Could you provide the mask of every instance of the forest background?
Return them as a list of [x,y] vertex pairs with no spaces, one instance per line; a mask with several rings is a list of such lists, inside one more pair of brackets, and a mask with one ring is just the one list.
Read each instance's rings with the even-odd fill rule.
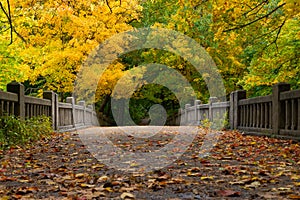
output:
[[[0,0],[0,90],[5,90],[6,84],[12,81],[22,82],[25,86],[27,95],[42,96],[42,91],[51,90],[59,94],[61,100],[73,94],[74,82],[81,67],[91,52],[100,44],[114,35],[131,29],[146,27],[154,27],[165,28],[177,31],[197,41],[209,54],[214,60],[223,79],[227,95],[234,90],[243,89],[247,91],[248,97],[266,95],[271,92],[271,86],[279,82],[285,82],[290,83],[293,90],[299,88],[300,78],[300,68],[299,64],[300,54],[300,2],[296,0],[228,0],[101,0]],[[110,108],[110,100],[114,87],[119,79],[129,70],[146,63],[160,63],[175,69],[185,76],[196,92],[197,98],[203,102],[207,102],[209,95],[204,79],[210,75],[197,73],[191,64],[179,56],[169,52],[155,49],[141,49],[121,56],[107,69],[99,81],[95,101],[99,112],[112,119]],[[178,100],[174,94],[167,88],[156,84],[146,84],[136,91],[130,100],[130,111],[133,119],[137,122],[147,116],[147,112],[152,105],[160,104],[165,107],[169,116],[177,112],[179,107]],[[90,74],[92,80],[96,78],[97,74]]]

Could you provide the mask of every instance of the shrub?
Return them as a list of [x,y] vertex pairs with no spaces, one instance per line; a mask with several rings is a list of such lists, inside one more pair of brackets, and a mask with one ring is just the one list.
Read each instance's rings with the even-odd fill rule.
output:
[[220,114],[218,113],[216,113],[216,115],[213,121],[211,121],[207,118],[204,118],[204,119],[200,121],[201,126],[205,128],[215,129],[217,130],[221,130],[230,128],[229,120],[228,118],[228,114],[227,112],[220,117]]
[[11,146],[22,145],[35,141],[43,137],[48,136],[49,136],[52,131],[51,121],[50,121],[49,117],[42,116],[38,117],[35,117],[24,120],[20,120],[20,119],[14,116],[4,116],[0,117],[0,149],[3,149],[11,147]]

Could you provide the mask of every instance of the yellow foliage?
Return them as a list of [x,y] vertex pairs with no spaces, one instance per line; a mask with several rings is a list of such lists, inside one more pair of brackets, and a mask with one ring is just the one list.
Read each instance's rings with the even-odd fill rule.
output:
[[[136,0],[109,1],[109,7],[104,1],[88,0],[72,0],[66,1],[60,0],[56,1],[50,0],[46,1],[28,0],[16,0],[11,3],[12,13],[14,16],[14,24],[19,33],[28,42],[22,47],[22,41],[18,39],[14,40],[20,47],[17,52],[22,59],[20,66],[23,76],[23,80],[29,79],[33,85],[39,77],[45,80],[43,87],[44,89],[53,90],[61,93],[72,92],[74,80],[76,79],[76,74],[79,70],[83,62],[95,47],[107,39],[115,34],[128,30],[132,28],[127,22],[133,19],[138,19],[140,14],[141,8]],[[124,67],[117,64],[114,68],[117,73],[112,72],[113,76],[108,79],[118,78],[117,74]]]

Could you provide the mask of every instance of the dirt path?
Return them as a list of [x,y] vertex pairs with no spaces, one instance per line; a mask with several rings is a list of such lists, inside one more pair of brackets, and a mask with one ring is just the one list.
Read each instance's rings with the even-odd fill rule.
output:
[[[176,137],[179,133],[171,127],[161,130],[159,134],[149,137],[149,130],[144,127],[132,131],[140,134],[138,138],[120,133],[115,129],[102,129],[95,134],[95,129],[88,129],[83,132],[58,134],[53,134],[52,139],[44,140],[28,148],[18,148],[0,152],[0,199],[122,199],[232,199],[300,199],[300,144],[291,141],[243,135],[237,132],[228,131],[221,134],[220,138],[208,156],[201,158],[200,151],[208,130],[200,130],[184,152],[181,148],[189,143],[190,135],[184,134],[176,141]],[[117,147],[117,151],[109,151],[110,141]],[[161,165],[155,161],[165,162],[166,166],[160,170]],[[162,149],[166,149],[161,154],[154,154]],[[183,153],[176,161],[174,157],[178,156]],[[175,140],[174,145],[169,145]],[[89,137],[83,137],[83,133]],[[97,145],[100,149],[94,149]],[[156,155],[162,155],[156,159]],[[107,137],[109,140],[102,140]],[[116,169],[111,168],[113,165]]]

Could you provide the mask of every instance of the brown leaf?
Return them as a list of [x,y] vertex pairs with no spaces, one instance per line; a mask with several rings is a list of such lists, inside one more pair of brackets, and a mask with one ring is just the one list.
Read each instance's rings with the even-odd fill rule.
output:
[[38,188],[36,187],[22,187],[18,189],[16,193],[18,195],[22,195],[30,193],[37,192],[38,190]]
[[296,195],[292,194],[288,196],[290,199],[300,199],[300,195]]
[[16,181],[17,179],[13,177],[1,176],[0,179],[0,181]]
[[169,179],[171,177],[167,174],[162,175],[164,176],[160,176],[156,179],[159,181],[161,181]]
[[218,192],[221,196],[226,197],[239,197],[240,196],[240,192],[231,190],[222,190]]

